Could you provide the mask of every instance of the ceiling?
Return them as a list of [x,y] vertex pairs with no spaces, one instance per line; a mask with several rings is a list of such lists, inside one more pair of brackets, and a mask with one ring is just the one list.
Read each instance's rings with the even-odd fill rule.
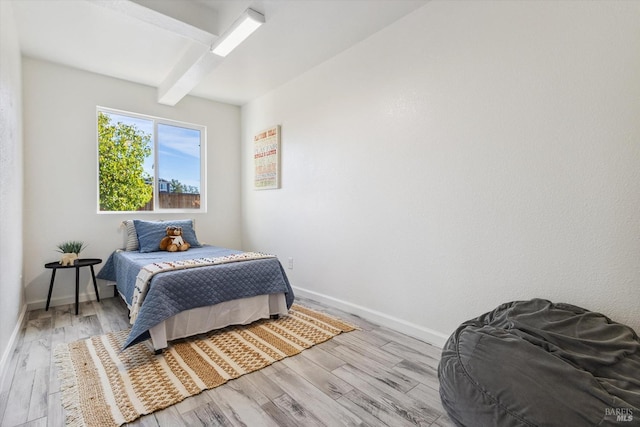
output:
[[[12,0],[23,55],[158,88],[158,101],[173,106],[186,94],[237,105],[241,105],[281,85],[359,42],[426,3],[426,0],[57,0]],[[249,7],[265,15],[266,23],[224,59],[209,53],[209,46]]]

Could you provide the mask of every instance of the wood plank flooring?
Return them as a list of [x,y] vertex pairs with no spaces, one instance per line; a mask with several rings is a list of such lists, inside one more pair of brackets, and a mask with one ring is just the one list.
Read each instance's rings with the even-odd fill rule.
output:
[[[437,365],[440,357],[440,349],[410,337],[308,299],[299,298],[297,302],[314,309],[335,315],[358,326],[361,330],[342,335],[256,372],[243,376],[224,385],[187,399],[173,406],[138,419],[131,426],[424,426],[453,426],[441,405],[438,393]],[[28,313],[17,346],[10,363],[11,370],[0,389],[0,426],[64,426],[65,414],[61,402],[60,384],[52,355],[55,345],[128,327],[127,308],[119,298],[110,298],[81,304],[79,316],[74,315],[74,305],[53,307],[49,311],[37,310]]]

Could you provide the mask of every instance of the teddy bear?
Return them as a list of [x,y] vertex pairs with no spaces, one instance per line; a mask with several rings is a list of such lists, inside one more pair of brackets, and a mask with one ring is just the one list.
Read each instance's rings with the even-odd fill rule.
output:
[[159,246],[161,250],[165,250],[170,252],[181,251],[185,251],[190,248],[190,244],[184,241],[182,234],[182,227],[168,226],[166,229],[166,235],[160,242]]

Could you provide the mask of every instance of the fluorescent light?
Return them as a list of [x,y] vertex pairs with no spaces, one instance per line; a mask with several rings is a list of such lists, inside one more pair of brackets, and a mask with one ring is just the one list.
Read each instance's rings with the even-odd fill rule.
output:
[[259,27],[265,22],[265,16],[250,8],[245,11],[221,37],[211,46],[211,51],[215,54],[223,57],[227,55],[254,32]]

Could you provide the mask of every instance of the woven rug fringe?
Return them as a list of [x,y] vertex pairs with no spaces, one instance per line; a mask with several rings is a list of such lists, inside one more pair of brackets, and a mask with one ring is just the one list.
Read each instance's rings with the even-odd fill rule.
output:
[[60,389],[61,393],[61,399],[62,405],[66,411],[66,420],[65,425],[71,427],[80,427],[85,426],[80,413],[80,398],[77,386],[77,379],[67,344],[63,343],[58,343],[54,349],[54,363],[58,370],[58,378],[61,383]]

